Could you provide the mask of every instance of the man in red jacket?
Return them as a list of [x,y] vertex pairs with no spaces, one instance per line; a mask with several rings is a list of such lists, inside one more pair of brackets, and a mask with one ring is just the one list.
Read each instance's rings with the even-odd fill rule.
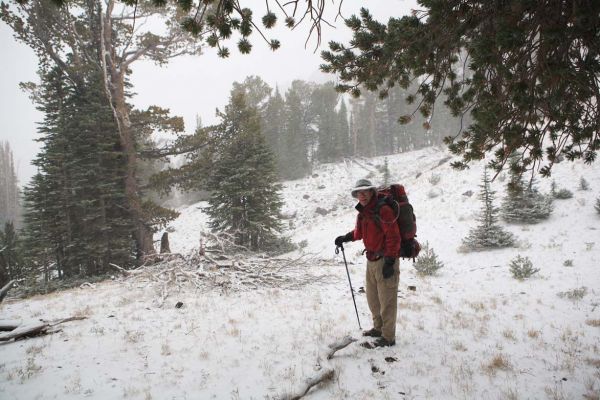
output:
[[401,243],[401,238],[395,214],[390,206],[382,205],[377,215],[375,211],[378,202],[376,188],[369,180],[360,179],[350,193],[359,200],[355,208],[358,212],[355,229],[335,239],[336,246],[340,246],[345,242],[354,241],[362,239],[366,252],[367,263],[366,274],[366,289],[367,301],[373,318],[373,328],[363,332],[363,336],[368,336],[377,338],[373,344],[366,342],[363,346],[371,348],[395,345],[395,336],[397,312],[397,295],[399,283],[399,255]]

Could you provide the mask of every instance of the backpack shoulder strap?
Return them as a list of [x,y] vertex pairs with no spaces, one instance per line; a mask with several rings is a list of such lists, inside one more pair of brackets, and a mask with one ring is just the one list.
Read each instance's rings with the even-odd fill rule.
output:
[[378,228],[382,231],[382,223],[383,221],[381,217],[381,209],[383,206],[387,206],[396,214],[394,220],[389,222],[396,222],[399,216],[398,213],[398,206],[396,202],[392,199],[387,196],[382,196],[384,197],[379,198],[377,203],[374,209],[374,220]]

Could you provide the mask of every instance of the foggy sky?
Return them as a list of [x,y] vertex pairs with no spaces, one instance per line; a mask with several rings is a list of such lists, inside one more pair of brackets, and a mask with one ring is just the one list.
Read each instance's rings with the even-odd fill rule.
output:
[[[172,114],[182,116],[186,125],[186,132],[191,133],[196,125],[196,116],[200,117],[204,126],[216,122],[215,108],[222,109],[227,102],[232,83],[236,81],[240,82],[250,75],[257,75],[274,88],[278,86],[282,95],[293,80],[297,79],[318,81],[335,80],[335,76],[321,74],[318,69],[322,61],[319,52],[327,48],[327,42],[331,40],[347,42],[352,36],[339,17],[336,22],[332,16],[327,20],[335,25],[335,29],[324,25],[321,46],[315,53],[316,40],[312,37],[305,48],[308,27],[307,23],[292,32],[283,27],[268,32],[281,41],[282,47],[273,53],[255,32],[251,37],[253,48],[249,55],[240,55],[237,51],[235,41],[228,43],[231,53],[228,59],[218,58],[214,49],[207,47],[203,55],[180,57],[161,68],[148,61],[138,61],[132,64],[133,104],[140,108],[155,105],[170,109]],[[32,50],[13,39],[11,29],[0,21],[0,69],[0,141],[8,141],[12,149],[21,187],[25,185],[37,170],[30,163],[40,149],[36,141],[36,122],[42,121],[42,115],[18,86],[19,82],[39,82],[37,75],[37,60]],[[409,13],[411,8],[416,8],[416,0],[344,0],[342,14],[345,18],[357,13],[361,6],[368,8],[379,22],[386,22],[389,16],[400,16]],[[331,11],[337,11],[338,4],[332,6],[331,2],[326,3]],[[263,12],[256,9],[255,14],[259,20]],[[284,25],[281,19],[277,25]]]

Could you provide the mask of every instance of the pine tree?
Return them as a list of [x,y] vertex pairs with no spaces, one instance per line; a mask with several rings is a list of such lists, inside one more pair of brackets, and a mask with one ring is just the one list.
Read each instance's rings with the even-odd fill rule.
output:
[[6,222],[4,225],[4,231],[0,230],[0,287],[2,287],[8,282],[13,279],[17,279],[23,277],[24,270],[22,261],[19,235],[18,235],[12,222]]
[[383,184],[384,186],[388,186],[390,183],[390,174],[389,165],[387,157],[385,159],[384,157],[383,174]]
[[261,118],[261,125],[266,142],[268,143],[277,161],[277,169],[282,177],[286,169],[284,164],[287,162],[287,153],[285,144],[286,138],[286,126],[285,103],[283,98],[276,87],[274,95],[269,98]]
[[463,248],[468,251],[478,251],[493,248],[513,247],[515,243],[515,239],[512,234],[505,231],[498,224],[498,210],[493,204],[494,196],[495,192],[491,190],[487,169],[484,170],[479,198],[482,202],[482,206],[479,218],[479,226],[471,230],[466,238],[463,239]]
[[[232,139],[215,159],[213,170],[208,180],[208,187],[212,192],[209,201],[209,207],[205,209],[211,219],[210,226],[214,231],[233,233],[237,245],[246,247],[253,251],[270,249],[277,244],[277,233],[281,231],[280,214],[282,203],[279,192],[281,187],[277,182],[274,158],[261,132],[259,115],[256,109],[245,104],[245,94],[234,91],[224,113],[220,113],[221,122],[219,126],[222,134]],[[234,131],[236,135],[228,135]]]
[[308,129],[311,119],[309,108],[310,108],[310,95],[312,88],[306,83],[302,81],[294,81],[286,93],[285,98],[285,128],[283,140],[283,146],[280,157],[280,167],[281,177],[285,179],[297,179],[303,177],[311,171],[310,156],[314,153],[313,140],[312,136]]
[[348,112],[347,108],[346,103],[343,97],[342,98],[340,108],[337,114],[338,118],[337,130],[338,134],[337,136],[336,153],[340,157],[347,157],[351,155],[350,129],[348,119]]
[[108,271],[110,262],[127,267],[132,263],[132,236],[133,226],[128,210],[123,178],[125,165],[119,149],[119,138],[107,99],[103,95],[99,74],[90,71],[88,85],[85,90],[75,87],[58,68],[42,73],[42,86],[39,109],[46,115],[40,127],[42,150],[34,162],[39,171],[25,190],[26,211],[25,218],[26,225],[25,238],[31,257],[40,265],[55,264],[60,277],[98,274]]
[[340,159],[343,153],[341,133],[338,127],[338,118],[335,110],[338,100],[338,95],[334,88],[333,83],[330,82],[319,86],[314,89],[311,98],[311,107],[313,115],[315,116],[314,125],[318,139],[317,158],[318,162],[331,162]]
[[525,184],[515,163],[513,166],[510,171],[510,179],[507,185],[505,197],[501,206],[501,215],[505,222],[534,224],[546,219],[550,216],[553,210],[552,197],[539,193],[535,186],[533,179],[529,184]]

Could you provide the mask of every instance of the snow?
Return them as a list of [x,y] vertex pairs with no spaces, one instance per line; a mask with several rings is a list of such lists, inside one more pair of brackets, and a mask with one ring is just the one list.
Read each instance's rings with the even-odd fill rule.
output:
[[[185,287],[167,298],[163,307],[156,307],[156,290],[133,280],[120,279],[23,300],[7,299],[0,306],[0,319],[55,319],[84,314],[88,319],[61,324],[61,332],[0,345],[0,399],[271,399],[302,391],[306,382],[328,368],[336,369],[334,379],[309,390],[306,399],[458,399],[597,398],[600,394],[600,251],[599,216],[593,207],[600,191],[600,173],[596,165],[563,162],[553,168],[553,180],[574,193],[573,199],[555,200],[555,209],[550,219],[535,225],[501,225],[516,236],[520,247],[471,253],[459,252],[461,241],[476,224],[481,206],[477,196],[484,163],[474,163],[468,171],[451,170],[446,152],[432,148],[387,157],[393,181],[404,183],[417,215],[418,239],[429,243],[445,266],[436,277],[417,277],[411,262],[402,260],[396,347],[371,350],[363,348],[342,257],[334,252],[333,238],[352,230],[356,211],[349,190],[358,178],[369,177],[378,184],[383,157],[323,165],[305,179],[285,183],[283,193],[290,239],[304,246],[289,256],[306,255],[312,262],[304,274],[327,274],[328,279],[298,289],[202,290]],[[201,232],[207,229],[207,217],[201,212],[206,203],[180,208],[181,216],[171,225],[171,251],[188,254],[198,249]],[[370,328],[370,316],[365,295],[358,290],[364,283],[364,262],[359,241],[345,246],[362,328]],[[540,272],[528,280],[516,281],[509,272],[509,262],[518,255],[529,257]],[[326,360],[329,345],[348,335],[360,339]],[[506,189],[501,176],[492,183],[498,207]],[[591,191],[577,191],[581,175],[590,183]],[[539,181],[539,190],[549,192],[551,179]],[[585,296],[578,298],[573,291],[585,287]],[[431,176],[439,175],[441,181],[433,186]],[[317,206],[328,211],[326,215],[316,213]]]

